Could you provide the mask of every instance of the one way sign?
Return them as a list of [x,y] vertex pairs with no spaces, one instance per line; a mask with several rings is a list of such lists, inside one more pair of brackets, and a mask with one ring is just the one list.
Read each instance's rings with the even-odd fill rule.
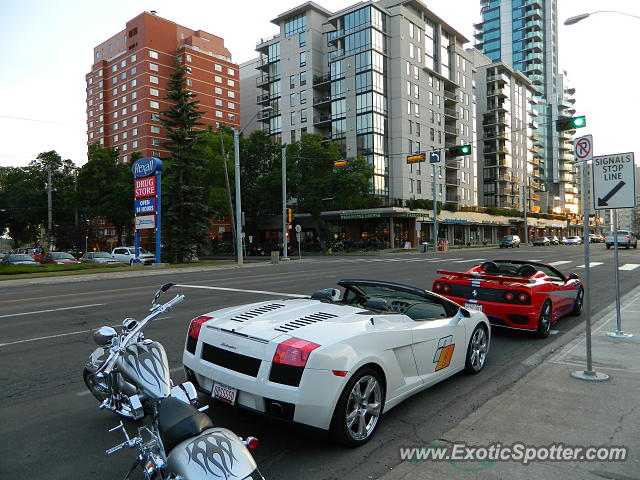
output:
[[597,156],[593,158],[593,197],[595,205],[595,209],[599,210],[608,209],[631,208],[636,207],[635,165],[633,152],[601,156]]

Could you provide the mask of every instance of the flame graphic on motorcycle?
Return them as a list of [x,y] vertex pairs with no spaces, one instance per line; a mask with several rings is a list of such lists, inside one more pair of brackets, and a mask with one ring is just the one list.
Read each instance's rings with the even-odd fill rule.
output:
[[222,432],[210,433],[204,437],[199,437],[190,443],[185,447],[189,455],[189,462],[193,461],[201,467],[205,472],[208,472],[217,477],[223,476],[226,480],[230,476],[234,477],[232,470],[234,462],[237,460],[233,452],[232,445],[232,441]]
[[124,364],[133,372],[137,375],[139,379],[153,387],[157,387],[158,391],[161,392],[169,388],[167,367],[164,353],[155,342],[148,345],[140,344],[135,344],[128,347],[123,356]]

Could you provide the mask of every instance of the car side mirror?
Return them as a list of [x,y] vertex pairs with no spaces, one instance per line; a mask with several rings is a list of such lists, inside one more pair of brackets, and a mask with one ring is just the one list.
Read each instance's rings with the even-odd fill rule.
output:
[[575,279],[579,279],[579,275],[575,273],[572,273],[567,277],[572,280]]

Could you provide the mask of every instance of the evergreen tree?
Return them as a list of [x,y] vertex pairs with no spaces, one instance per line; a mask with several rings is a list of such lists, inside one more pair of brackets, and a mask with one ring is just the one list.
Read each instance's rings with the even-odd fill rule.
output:
[[194,99],[195,95],[186,88],[186,67],[181,64],[179,57],[176,57],[176,68],[168,81],[166,98],[169,103],[169,108],[161,113],[161,123],[165,127],[168,140],[161,145],[170,152],[170,157],[166,159],[163,174],[163,235],[164,253],[169,261],[181,263],[195,255],[209,236],[210,212],[208,205],[208,190],[205,183],[206,170],[201,136],[203,123],[199,121],[203,114],[198,108],[199,101]]

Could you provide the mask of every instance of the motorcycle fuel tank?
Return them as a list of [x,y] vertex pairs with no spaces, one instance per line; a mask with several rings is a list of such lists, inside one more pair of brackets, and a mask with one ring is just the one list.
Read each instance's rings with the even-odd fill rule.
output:
[[196,437],[189,438],[174,447],[167,459],[168,470],[188,480],[223,479],[229,480],[236,479],[244,479],[253,474],[252,478],[262,478],[256,470],[257,466],[251,454],[239,437],[229,430],[222,428],[211,428]]
[[132,383],[139,387],[141,391],[147,394],[150,399],[157,399],[169,396],[171,388],[171,383],[167,356],[165,350],[161,344],[157,342],[146,340],[146,341],[133,344],[127,347],[118,360],[118,368],[127,381]]

